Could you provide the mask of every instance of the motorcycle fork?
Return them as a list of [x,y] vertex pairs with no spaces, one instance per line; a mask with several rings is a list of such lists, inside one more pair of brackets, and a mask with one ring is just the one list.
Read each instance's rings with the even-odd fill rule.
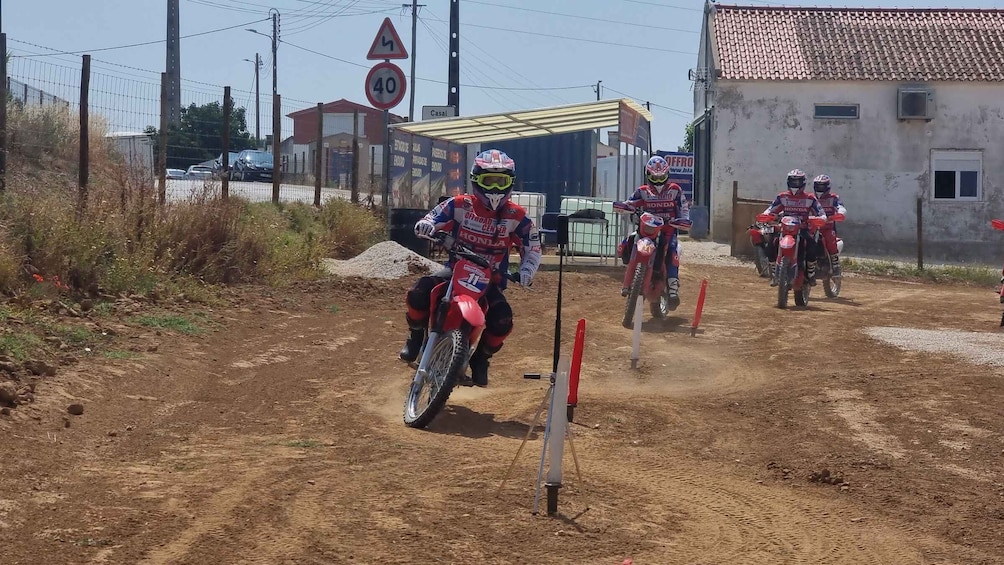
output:
[[432,318],[432,323],[424,344],[415,377],[416,382],[427,375],[427,368],[431,352],[442,332],[451,301],[453,286],[453,280],[451,276],[450,281],[436,309],[435,314]]

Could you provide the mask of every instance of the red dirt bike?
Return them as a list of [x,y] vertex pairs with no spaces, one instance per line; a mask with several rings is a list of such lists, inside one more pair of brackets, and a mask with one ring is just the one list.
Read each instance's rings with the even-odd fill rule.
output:
[[[456,385],[473,386],[471,380],[465,374],[472,353],[485,329],[487,306],[485,299],[493,275],[498,272],[489,262],[445,232],[439,232],[427,238],[440,244],[447,250],[452,268],[452,276],[449,282],[437,285],[431,293],[430,324],[417,369],[404,404],[404,423],[413,428],[425,428],[443,408]],[[508,279],[520,283],[518,274],[508,274]]]
[[775,226],[770,223],[757,221],[748,228],[748,234],[753,247],[754,257],[754,264],[759,276],[765,278],[770,276],[770,271],[769,260],[767,250],[767,245],[769,245],[775,229]]
[[[821,229],[817,228],[812,232],[814,243],[822,251],[817,256],[817,280],[821,281],[825,295],[829,298],[834,298],[838,297],[841,289],[842,276],[834,276],[831,270],[832,264],[831,256],[823,243]],[[845,215],[840,213],[836,213],[827,217],[827,221],[840,222],[844,221]],[[837,251],[840,255],[843,250],[843,238],[837,237]]]
[[[642,212],[622,202],[616,202],[612,205],[617,212],[631,214],[633,222],[637,227],[634,235],[635,239],[626,269],[623,287],[628,289],[624,315],[622,325],[626,328],[633,328],[635,308],[640,296],[649,302],[653,318],[663,320],[679,306],[679,298],[671,299],[666,282],[665,265],[657,273],[653,268],[661,240],[665,239],[668,246],[668,235],[663,230],[666,223],[661,217],[647,212]],[[669,226],[679,229],[688,229],[688,225],[669,223]],[[664,260],[672,260],[669,256]]]
[[[1000,231],[1004,231],[1004,220],[997,219],[993,219],[991,222],[993,229]],[[1004,270],[1002,270],[1001,286],[999,290],[1000,303],[1004,305]],[[1001,327],[1004,327],[1004,314],[1002,314]]]
[[[787,307],[789,290],[793,292],[796,306],[807,306],[811,287],[805,277],[804,258],[799,261],[797,257],[801,236],[802,221],[798,218],[791,216],[784,216],[780,218],[779,222],[774,214],[759,214],[756,219],[759,222],[778,222],[780,230],[777,258],[775,269],[778,285],[777,307],[783,309]],[[817,229],[825,224],[825,219],[821,217],[810,216],[808,222],[810,229]]]

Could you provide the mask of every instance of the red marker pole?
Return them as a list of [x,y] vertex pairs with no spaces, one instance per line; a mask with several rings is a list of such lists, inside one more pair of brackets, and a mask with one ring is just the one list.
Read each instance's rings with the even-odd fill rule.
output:
[[577,326],[575,340],[573,350],[569,380],[569,389],[567,403],[567,418],[568,422],[572,422],[574,413],[574,409],[577,405],[577,396],[581,364],[584,346],[584,340],[586,323],[586,319],[579,319]]
[[696,307],[694,319],[691,328],[691,336],[695,338],[697,329],[699,325],[704,305],[708,283],[708,279],[703,279],[702,282]]

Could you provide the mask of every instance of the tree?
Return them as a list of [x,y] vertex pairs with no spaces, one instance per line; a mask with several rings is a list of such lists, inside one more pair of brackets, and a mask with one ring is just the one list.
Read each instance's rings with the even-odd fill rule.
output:
[[678,147],[678,152],[683,152],[692,153],[694,148],[694,128],[693,124],[687,124],[685,131],[685,140],[684,145]]
[[[181,110],[180,126],[167,129],[167,167],[185,169],[189,166],[218,157],[222,152],[223,106],[219,101],[198,106],[194,103]],[[247,127],[245,108],[232,108],[230,119],[230,151],[238,151],[255,148],[256,144]],[[143,132],[154,136],[155,150],[159,152],[159,130],[149,125]]]

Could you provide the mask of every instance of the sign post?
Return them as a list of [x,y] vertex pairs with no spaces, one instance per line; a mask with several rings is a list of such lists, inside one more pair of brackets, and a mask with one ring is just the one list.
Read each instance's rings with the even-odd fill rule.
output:
[[383,110],[384,131],[383,162],[383,174],[384,186],[382,203],[386,210],[388,234],[390,229],[390,145],[389,110],[399,104],[404,98],[407,88],[406,78],[402,70],[389,61],[393,59],[408,59],[408,53],[390,18],[384,19],[371,45],[366,58],[370,60],[384,60],[372,67],[366,78],[365,85],[367,99],[374,108]]

